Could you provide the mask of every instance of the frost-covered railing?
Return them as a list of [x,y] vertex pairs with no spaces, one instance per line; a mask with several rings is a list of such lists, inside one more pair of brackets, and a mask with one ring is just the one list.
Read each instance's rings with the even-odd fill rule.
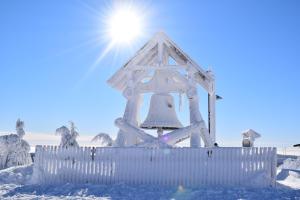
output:
[[162,149],[140,148],[97,148],[85,147],[64,149],[52,146],[37,146],[36,151],[34,167],[34,176],[39,183],[53,184],[70,182],[73,183],[89,183],[106,184],[115,183],[144,184],[172,185],[176,186],[181,185],[188,187],[207,185],[240,186],[249,186],[262,187],[275,185],[276,169],[276,148],[184,148]]

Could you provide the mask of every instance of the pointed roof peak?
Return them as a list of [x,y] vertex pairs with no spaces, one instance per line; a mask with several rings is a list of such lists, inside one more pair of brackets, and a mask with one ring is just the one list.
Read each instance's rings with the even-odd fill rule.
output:
[[153,36],[149,41],[149,42],[151,41],[155,43],[163,42],[164,43],[170,43],[175,44],[170,38],[164,31],[159,31],[157,32],[153,35]]
[[129,77],[127,76],[128,72],[135,70],[136,71],[145,71],[145,67],[161,66],[160,65],[163,59],[166,64],[166,59],[173,58],[178,67],[188,70],[192,73],[195,78],[197,82],[210,92],[214,90],[212,83],[214,79],[212,72],[208,72],[204,70],[183,51],[179,47],[176,43],[171,40],[166,33],[162,31],[158,31],[143,47],[139,49],[133,57],[108,80],[108,83],[113,87],[119,90],[125,90]]
[[164,31],[159,31],[155,33],[153,37],[153,38],[158,39],[168,39],[169,38]]

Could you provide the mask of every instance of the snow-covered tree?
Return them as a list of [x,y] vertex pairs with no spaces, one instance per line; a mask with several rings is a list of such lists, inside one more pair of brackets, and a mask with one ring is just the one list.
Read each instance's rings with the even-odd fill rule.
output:
[[23,128],[24,126],[24,122],[19,119],[18,119],[16,123],[16,130],[17,134],[13,134],[0,136],[0,169],[1,169],[13,166],[20,165],[30,164],[32,162],[31,157],[29,152],[30,150],[30,145],[23,139],[22,139],[25,134],[25,132]]
[[79,134],[76,130],[76,128],[73,122],[70,122],[70,129],[65,126],[59,127],[61,128],[56,129],[56,134],[60,135],[61,137],[60,147],[66,147],[64,148],[71,147],[79,147],[78,143],[77,143],[76,139],[79,135]]
[[113,145],[113,141],[111,137],[108,134],[104,133],[100,133],[96,135],[92,140],[92,142],[97,142],[99,141],[102,147],[103,146],[111,146]]

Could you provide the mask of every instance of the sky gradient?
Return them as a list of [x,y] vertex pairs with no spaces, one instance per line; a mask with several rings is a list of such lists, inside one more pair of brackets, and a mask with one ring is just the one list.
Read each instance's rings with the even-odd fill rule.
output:
[[[44,1],[32,0],[24,1],[9,0],[0,2],[0,46],[0,132],[14,132],[15,121],[19,118],[25,121],[25,128],[27,132],[54,134],[55,129],[65,124],[70,120],[74,121],[81,135],[94,135],[100,132],[105,132],[115,136],[118,130],[114,125],[114,120],[123,115],[126,101],[122,94],[107,85],[106,80],[119,68],[156,32],[162,30],[199,64],[206,70],[212,69],[216,77],[217,93],[225,99],[217,102],[217,140],[221,146],[241,145],[241,131],[251,128],[262,134],[257,144],[264,146],[288,146],[300,142],[300,108],[299,104],[300,94],[299,90],[300,82],[300,1],[292,0],[210,1],[130,1],[145,14],[144,36],[136,39],[131,46],[120,46],[112,49],[98,63],[96,61],[109,43],[105,34],[105,18],[109,13],[114,4],[107,1],[82,1],[64,0]],[[177,112],[181,120],[186,124],[188,120],[187,103],[184,100],[182,110]],[[201,109],[206,117],[207,95],[199,88]],[[140,118],[144,119],[147,112],[147,105],[143,105]],[[90,67],[96,68],[88,74]],[[147,104],[148,96],[143,102]]]

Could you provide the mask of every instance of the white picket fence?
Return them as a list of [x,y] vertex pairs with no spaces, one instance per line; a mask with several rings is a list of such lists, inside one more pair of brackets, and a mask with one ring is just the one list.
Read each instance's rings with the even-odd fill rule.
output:
[[259,187],[274,186],[276,182],[276,148],[181,148],[165,149],[143,148],[96,148],[86,147],[65,149],[54,146],[37,146],[36,150],[34,166],[34,175],[40,184],[53,184],[70,182],[73,183],[87,183],[106,184],[117,183],[140,184],[150,184],[191,187],[217,185],[224,186],[250,186]]

